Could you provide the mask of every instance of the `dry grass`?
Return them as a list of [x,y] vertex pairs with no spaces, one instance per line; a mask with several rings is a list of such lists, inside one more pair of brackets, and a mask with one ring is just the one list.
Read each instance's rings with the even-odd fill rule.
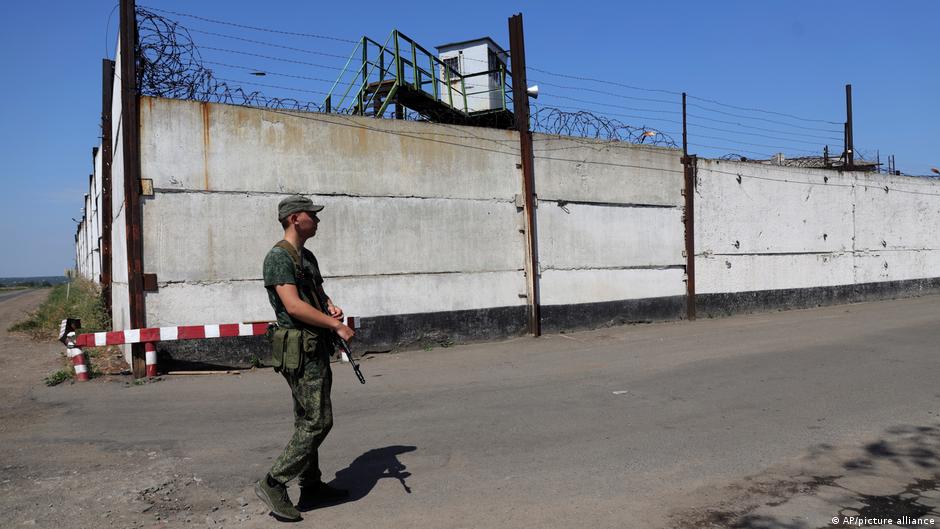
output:
[[69,283],[58,285],[52,288],[47,298],[35,312],[28,314],[27,318],[11,326],[8,330],[12,332],[25,332],[36,340],[57,339],[61,321],[67,318],[80,318],[82,325],[82,332],[92,332],[110,330],[111,326],[103,301],[99,286],[90,280],[78,278]]

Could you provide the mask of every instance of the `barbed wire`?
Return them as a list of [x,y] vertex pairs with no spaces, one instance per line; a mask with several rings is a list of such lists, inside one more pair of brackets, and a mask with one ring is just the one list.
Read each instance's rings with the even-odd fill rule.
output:
[[[242,88],[246,85],[320,94],[326,93],[314,90],[247,81],[238,81],[216,76],[205,63],[265,73],[265,70],[203,60],[189,30],[181,24],[140,6],[137,10],[138,24],[139,90],[143,95],[270,108],[322,112],[323,105],[290,97],[270,97],[257,90]],[[630,125],[619,120],[584,110],[570,112],[554,107],[532,107],[532,130],[543,133],[660,146],[677,147],[676,143],[670,135],[652,127]],[[411,121],[439,121],[433,113],[421,113],[404,108],[398,116]],[[284,57],[265,57],[286,62],[294,62]],[[380,117],[393,117],[390,110]],[[311,78],[322,82],[326,79]],[[278,74],[298,78],[305,77]]]
[[677,144],[671,136],[654,128],[643,126],[639,127],[627,124],[615,119],[592,113],[584,110],[571,112],[552,107],[533,105],[530,115],[531,127],[534,132],[616,141],[623,141],[638,144],[662,146],[677,148]]
[[[325,110],[321,104],[292,97],[272,97],[244,86],[253,86],[325,95],[328,93],[317,90],[216,77],[212,69],[206,67],[205,63],[251,71],[255,75],[278,75],[322,82],[330,82],[326,79],[271,72],[242,66],[203,60],[189,30],[177,22],[143,8],[137,8],[138,24],[139,88],[143,95],[271,108],[319,112]],[[533,105],[531,124],[533,131],[549,134],[677,148],[677,143],[668,132],[645,124],[637,126],[590,109],[567,109],[549,106]],[[389,110],[381,118],[398,117],[413,121],[443,121],[432,112],[419,113],[405,109],[401,112]],[[315,51],[283,46],[287,50],[310,53]],[[739,144],[767,147],[771,145],[741,142],[736,140]],[[651,110],[658,113],[677,114],[674,110]],[[264,57],[287,62],[296,62],[283,57]],[[559,98],[580,101],[576,98],[554,95]],[[234,52],[263,57],[262,55],[230,50]],[[254,42],[250,39],[224,35],[228,37]],[[663,103],[675,103],[670,101],[647,99]],[[789,150],[809,151],[790,147]],[[608,105],[621,109],[623,105]]]
[[188,30],[176,22],[143,8],[137,7],[138,31],[137,55],[139,63],[137,85],[141,95],[170,98],[305,111],[321,111],[322,107],[316,103],[293,98],[269,97],[258,91],[244,89],[238,86],[231,86],[226,82],[215,77],[211,69],[205,68],[200,54]]
[[[331,80],[310,76],[271,72],[263,69],[202,60],[190,34],[192,32],[295,52],[343,59],[342,55],[198,29],[189,29],[159,15],[155,11],[235,28],[291,36],[323,39],[353,44],[359,41],[336,37],[263,28],[154,8],[139,7],[141,78],[138,84],[145,95],[322,112],[322,105],[289,97],[269,97],[259,91],[246,89],[244,85],[318,94],[324,93],[316,90],[215,77],[213,71],[202,64],[209,64],[249,71],[254,75],[272,75],[325,83]],[[552,134],[652,145],[677,145],[670,134],[654,127],[630,125],[611,116],[657,122],[674,120],[627,115],[601,110],[543,106],[532,111],[533,126],[536,131]],[[690,99],[700,102],[688,105],[700,110],[741,119],[762,121],[805,131],[829,132],[835,134],[840,131],[802,125],[705,107],[702,103],[801,121],[835,125],[840,123],[758,108],[733,105],[689,95]],[[812,139],[840,142],[839,138],[809,133],[772,129],[699,115],[688,115],[699,120],[733,125],[742,128],[798,137],[791,138],[689,123],[691,127],[810,145],[818,143]],[[624,99],[677,106],[677,100],[630,96],[619,92],[533,80],[559,89],[591,93]],[[644,88],[613,81],[549,71],[530,67],[534,71],[546,75],[648,92],[677,95],[681,92],[654,88]],[[343,68],[306,62],[283,56],[274,56],[202,45],[201,49],[339,71]],[[680,114],[673,110],[628,107],[556,94],[544,94],[551,97],[627,110],[667,114]],[[423,115],[408,109],[394,110],[390,107],[381,118],[402,117],[407,120],[439,121],[445,118],[426,111]],[[775,146],[694,134],[697,137],[771,149]],[[710,149],[756,153],[742,149],[701,145]],[[814,151],[787,146],[783,150],[809,153]],[[496,126],[496,121],[480,124]]]

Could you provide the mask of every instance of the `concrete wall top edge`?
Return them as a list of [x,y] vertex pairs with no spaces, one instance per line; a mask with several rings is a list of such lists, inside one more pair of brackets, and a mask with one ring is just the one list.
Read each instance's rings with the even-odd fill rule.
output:
[[830,183],[852,183],[857,185],[892,186],[919,186],[928,189],[932,192],[940,192],[940,178],[890,175],[882,173],[861,171],[846,171],[816,168],[791,167],[757,163],[699,158],[698,163],[699,169],[707,171],[712,170],[717,173],[726,172],[740,173],[744,176],[752,175],[773,174],[783,178],[789,177],[791,179],[801,176],[816,177],[827,177]]
[[331,114],[295,112],[169,99],[145,98],[141,113],[143,177],[153,179],[155,187],[213,191],[271,191],[380,196],[419,196],[490,199],[497,198],[511,199],[518,190],[518,135],[514,131],[356,117]]

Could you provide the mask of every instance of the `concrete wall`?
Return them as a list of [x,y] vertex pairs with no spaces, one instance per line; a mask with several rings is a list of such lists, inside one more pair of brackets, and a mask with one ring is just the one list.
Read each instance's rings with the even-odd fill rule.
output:
[[94,196],[95,198],[93,202],[94,212],[92,216],[94,224],[94,230],[93,243],[95,247],[95,251],[91,271],[92,278],[96,281],[100,281],[100,277],[102,270],[102,251],[101,253],[103,227],[102,210],[103,188],[102,163],[102,152],[99,146],[95,153],[93,162],[94,166],[93,181]]
[[[524,315],[526,289],[524,220],[516,199],[522,188],[518,136],[511,131],[273,111],[194,102],[145,98],[142,107],[142,177],[154,179],[155,196],[143,202],[145,272],[158,274],[159,292],[146,294],[148,325],[266,320],[272,316],[261,281],[261,263],[266,252],[282,235],[274,213],[277,202],[290,193],[303,193],[326,205],[317,237],[307,243],[319,256],[328,292],[351,315],[369,318],[514,308]],[[681,207],[681,168],[674,150],[535,135],[542,303],[548,307],[676,297],[684,294]],[[552,325],[591,325],[555,311]]]
[[712,160],[699,160],[696,194],[696,290],[702,294],[813,288],[934,278],[940,276],[940,235],[932,228],[940,218],[940,181],[926,178],[895,177],[872,173],[855,173],[773,166]]
[[307,244],[319,257],[328,292],[349,314],[362,317],[472,310],[525,305],[518,293],[525,292],[523,272],[524,239],[518,228],[521,216],[513,200],[521,188],[515,134],[505,131],[250,109],[242,107],[144,98],[141,111],[143,178],[153,178],[156,196],[143,202],[145,272],[157,274],[159,291],[145,295],[148,325],[267,320],[272,316],[260,276],[263,257],[283,233],[276,219],[276,203],[289,194],[302,193],[325,205],[318,235]]
[[861,174],[857,177],[855,189],[855,224],[857,253],[855,266],[856,282],[896,281],[940,276],[940,232],[937,228],[940,217],[940,179]]
[[[112,105],[112,162],[111,166],[112,198],[112,229],[111,233],[112,269],[111,295],[112,299],[112,325],[115,330],[130,328],[130,301],[128,285],[128,262],[124,189],[123,121],[121,116],[122,106],[120,73],[114,77]],[[124,348],[126,360],[131,363],[130,346]],[[120,54],[117,53],[115,71],[120,72]],[[120,42],[116,49],[120,50]]]
[[95,281],[100,280],[101,264],[101,209],[102,187],[100,167],[101,161],[101,154],[100,149],[96,153],[93,163],[94,172],[88,177],[88,190],[84,197],[82,218],[77,227],[75,239],[75,268],[79,276]]
[[[142,177],[154,180],[155,196],[142,199],[144,272],[157,274],[158,290],[144,296],[148,326],[270,320],[272,315],[261,280],[262,257],[283,233],[275,218],[276,203],[289,194],[302,193],[325,205],[318,236],[307,243],[319,258],[329,294],[351,315],[365,318],[361,336],[372,344],[403,345],[434,336],[474,339],[521,334],[525,328],[525,235],[519,195],[522,191],[518,136],[512,131],[260,109],[143,97],[141,109]],[[700,159],[695,190],[696,284],[704,314],[717,306],[724,312],[858,299],[858,294],[885,295],[884,284],[897,292],[939,284],[940,236],[933,228],[940,219],[940,181],[771,166]],[[678,150],[536,134],[534,138],[539,266],[543,327],[549,331],[641,320],[681,318],[685,312],[685,275],[682,172]],[[115,79],[112,245],[114,328],[129,327],[120,81]]]
[[[676,150],[535,134],[534,141],[536,191],[539,198],[538,217],[538,239],[541,274],[541,301],[554,316],[549,328],[567,328],[596,325],[604,322],[580,320],[578,310],[565,317],[550,308],[578,304],[594,304],[685,295],[682,218],[682,169]],[[616,318],[626,310],[621,304],[608,307],[607,314],[596,315],[605,321]],[[647,319],[644,315],[636,314],[631,319]]]

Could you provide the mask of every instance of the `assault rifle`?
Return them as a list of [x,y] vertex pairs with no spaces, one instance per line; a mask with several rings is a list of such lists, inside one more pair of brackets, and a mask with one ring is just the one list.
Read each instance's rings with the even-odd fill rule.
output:
[[[328,308],[328,298],[320,285],[314,281],[312,282],[313,292],[305,292],[301,295],[306,295],[315,307],[323,313],[331,317]],[[357,362],[354,359],[350,350],[347,342],[338,335],[333,334],[334,341],[341,351],[343,361],[348,362],[352,365],[356,375],[361,384],[365,384],[365,378],[362,373]],[[296,248],[286,241],[281,241],[276,245],[289,253],[294,263],[297,277],[302,278],[311,279],[307,276],[303,260],[303,253],[298,253]],[[354,328],[354,318],[349,317],[349,327]],[[301,287],[300,290],[306,290]]]
[[[351,364],[357,377],[361,384],[365,384],[366,380],[360,369],[359,365],[355,360],[350,350],[347,342],[337,334],[333,334],[334,341],[341,351],[342,360]],[[318,285],[314,285],[315,293],[319,306],[322,312],[329,316],[327,298],[322,288],[318,288]],[[348,317],[348,327],[355,328],[355,317]]]
[[[341,352],[342,360],[351,364],[357,377],[361,384],[365,384],[366,382],[365,378],[353,356],[346,341],[338,335],[334,334],[334,339]],[[353,317],[349,317],[348,322],[349,326],[354,328],[355,320]]]

